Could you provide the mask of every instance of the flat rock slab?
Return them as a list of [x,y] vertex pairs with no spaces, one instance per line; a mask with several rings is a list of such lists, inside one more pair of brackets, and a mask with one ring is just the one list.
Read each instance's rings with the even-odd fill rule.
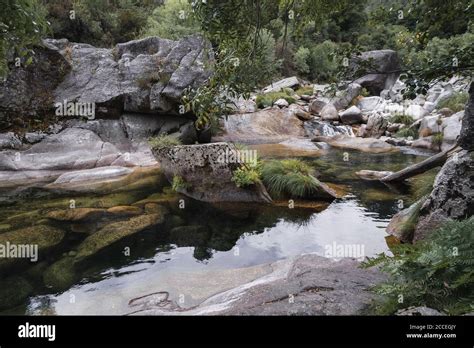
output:
[[346,136],[337,136],[330,138],[322,137],[318,137],[314,140],[321,141],[325,141],[330,145],[337,148],[358,150],[363,152],[374,153],[384,153],[397,152],[400,150],[394,146],[389,144],[382,140],[371,138],[348,137]]
[[[361,269],[358,262],[353,259],[345,259],[336,261],[313,254],[307,254],[269,264],[247,268],[250,273],[255,274],[255,267],[261,267],[266,273],[249,282],[242,281],[241,285],[215,295],[207,299],[199,305],[189,309],[182,309],[176,304],[163,308],[159,304],[144,308],[137,314],[160,315],[308,315],[351,315],[360,314],[375,296],[368,288],[384,280],[385,276],[375,269]],[[239,274],[245,274],[245,269],[238,269]],[[208,279],[212,279],[213,275],[208,273]]]

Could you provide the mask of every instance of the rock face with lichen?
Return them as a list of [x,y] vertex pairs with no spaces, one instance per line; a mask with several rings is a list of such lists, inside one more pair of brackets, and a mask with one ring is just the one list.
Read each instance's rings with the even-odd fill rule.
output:
[[243,166],[237,159],[237,150],[227,143],[219,143],[181,146],[168,147],[154,150],[154,154],[157,160],[161,165],[168,180],[173,181],[176,177],[183,182],[176,188],[179,192],[197,200],[209,202],[258,202],[269,203],[271,199],[263,185],[260,181],[247,187],[237,187],[236,183],[232,181],[234,171]]

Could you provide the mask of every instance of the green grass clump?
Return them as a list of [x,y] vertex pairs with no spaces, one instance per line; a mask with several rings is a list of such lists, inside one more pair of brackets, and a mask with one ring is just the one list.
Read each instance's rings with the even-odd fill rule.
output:
[[435,168],[421,175],[415,177],[410,180],[411,186],[410,190],[413,196],[413,201],[417,201],[423,197],[426,196],[432,192],[434,181],[439,170],[439,168]]
[[311,85],[307,86],[304,86],[297,89],[295,93],[299,96],[306,95],[312,96],[314,91],[313,86]]
[[272,106],[276,101],[280,99],[284,99],[290,104],[294,103],[296,101],[294,97],[292,96],[295,92],[291,93],[289,91],[283,92],[285,91],[281,92],[274,92],[263,94],[258,95],[256,99],[256,103],[259,108],[264,108]]
[[232,180],[236,185],[237,187],[242,188],[250,186],[257,183],[260,179],[260,173],[257,167],[251,166],[246,165],[239,168],[233,172]]
[[175,175],[173,178],[172,183],[172,190],[176,192],[178,192],[186,189],[189,188],[189,184],[180,176]]
[[265,162],[262,167],[262,178],[266,187],[274,197],[291,196],[299,197],[303,198],[308,197],[319,189],[319,182],[311,175],[312,170],[310,166],[300,160],[292,159],[278,161],[276,160]]
[[414,119],[411,116],[403,114],[395,114],[390,118],[390,122],[393,123],[400,123],[409,126],[414,123]]
[[178,138],[177,138],[173,136],[163,134],[156,137],[153,137],[149,139],[149,144],[152,150],[158,150],[163,148],[175,146],[183,144],[181,142]]
[[[474,311],[474,294],[472,290],[474,286],[474,216],[464,221],[450,221],[440,227],[424,240],[413,244],[402,244],[392,247],[393,256],[381,254],[374,258],[370,258],[364,262],[363,267],[380,266],[382,271],[387,272],[390,278],[372,289],[382,297],[372,304],[372,309],[375,313],[385,315],[394,313],[398,310],[412,306],[427,306],[444,312],[451,315],[458,315]],[[404,297],[400,302],[400,295]]]
[[413,139],[417,139],[418,137],[418,132],[415,128],[411,127],[406,127],[399,130],[399,131],[395,133],[394,137],[399,138],[405,138],[412,137]]
[[451,96],[443,100],[437,104],[437,109],[447,108],[451,109],[454,113],[464,110],[469,97],[468,93],[462,92],[458,92],[456,93],[455,93]]

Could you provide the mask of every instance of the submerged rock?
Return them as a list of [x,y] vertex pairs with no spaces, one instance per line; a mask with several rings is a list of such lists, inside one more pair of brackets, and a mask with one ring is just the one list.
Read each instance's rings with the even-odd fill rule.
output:
[[209,144],[168,147],[156,150],[155,154],[157,161],[159,161],[167,177],[171,181],[176,177],[180,177],[184,183],[178,188],[178,192],[200,201],[213,202],[269,202],[272,200],[259,180],[254,184],[244,188],[237,187],[236,183],[232,181],[234,171],[240,168],[243,163],[237,159],[238,155],[237,150],[233,147],[226,143],[213,143]]
[[31,295],[33,291],[33,287],[31,283],[24,278],[20,276],[15,276],[8,278],[1,280],[2,284],[0,288],[0,309],[12,308],[21,304]]
[[86,238],[78,247],[75,259],[81,259],[93,255],[120,240],[134,234],[161,224],[164,223],[164,214],[158,214],[143,215],[130,218],[129,220],[111,223],[107,225],[92,235]]

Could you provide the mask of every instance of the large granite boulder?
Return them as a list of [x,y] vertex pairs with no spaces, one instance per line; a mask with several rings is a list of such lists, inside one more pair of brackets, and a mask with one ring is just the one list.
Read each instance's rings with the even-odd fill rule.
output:
[[213,59],[209,45],[205,40],[198,36],[189,36],[179,41],[175,41],[153,37],[119,44],[113,49],[96,48],[89,45],[70,43],[64,40],[47,40],[49,44],[58,48],[62,54],[68,55],[72,65],[72,70],[54,92],[55,101],[60,102],[64,100],[81,102],[96,103],[104,111],[124,110],[131,112],[140,112],[161,113],[178,112],[177,107],[186,88],[199,86],[205,83],[211,73],[210,67]]
[[16,66],[15,61],[16,57],[12,56],[9,62],[10,71],[5,80],[0,80],[0,128],[8,127],[14,119],[21,115],[27,116],[33,116],[39,113],[49,110],[52,106],[54,98],[53,92],[64,77],[71,69],[70,65],[56,47],[52,47],[48,45],[35,48],[35,56],[33,62],[26,66],[22,62],[21,66]]
[[433,185],[433,190],[421,208],[420,215],[413,239],[415,241],[425,238],[431,232],[442,223],[448,220],[460,220],[468,218],[474,214],[474,153],[463,150],[452,157],[447,161],[438,174]]
[[474,83],[471,83],[469,91],[470,98],[466,107],[462,123],[462,128],[458,143],[462,148],[470,151],[474,150]]
[[238,160],[239,156],[235,147],[223,142],[219,143],[166,147],[154,150],[155,155],[169,181],[173,181],[178,177],[182,182],[177,191],[197,200],[209,202],[271,202],[271,199],[263,185],[260,181],[246,187],[238,187],[232,179],[235,171],[245,165]]
[[351,70],[356,78],[355,83],[357,83],[368,90],[373,95],[379,95],[384,90],[390,90],[397,80],[400,74],[400,62],[397,52],[390,50],[377,50],[360,53],[361,54],[352,58],[351,63]]

